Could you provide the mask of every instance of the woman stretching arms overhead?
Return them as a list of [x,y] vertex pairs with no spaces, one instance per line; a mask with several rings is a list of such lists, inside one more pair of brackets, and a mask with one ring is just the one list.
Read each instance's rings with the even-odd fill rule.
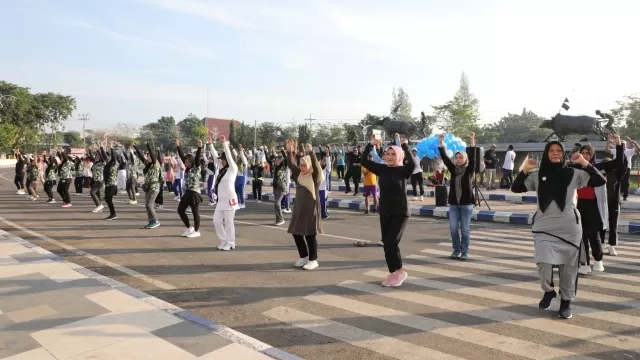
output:
[[[195,157],[191,154],[185,155],[179,145],[181,143],[176,139],[176,149],[181,159],[185,166],[185,170],[184,174],[186,191],[180,200],[178,207],[178,213],[186,228],[182,236],[185,237],[193,238],[201,236],[199,230],[200,226],[199,205],[203,200],[200,193],[200,187],[199,183],[200,175],[200,163],[199,159],[202,152],[202,141],[198,139],[197,144],[198,148]],[[189,218],[186,214],[187,207],[189,207],[194,217],[194,227],[190,226]]]

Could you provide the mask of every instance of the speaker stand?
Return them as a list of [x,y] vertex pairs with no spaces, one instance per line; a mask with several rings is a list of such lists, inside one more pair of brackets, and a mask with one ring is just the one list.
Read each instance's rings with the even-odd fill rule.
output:
[[472,189],[474,196],[475,202],[474,206],[481,206],[483,201],[486,206],[487,206],[488,210],[492,210],[491,209],[484,196],[475,179],[474,179],[472,183]]

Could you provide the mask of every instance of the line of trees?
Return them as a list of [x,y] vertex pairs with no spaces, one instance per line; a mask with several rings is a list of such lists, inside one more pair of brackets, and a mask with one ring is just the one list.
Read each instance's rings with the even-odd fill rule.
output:
[[[16,147],[28,148],[47,143],[65,142],[74,147],[82,147],[84,139],[90,145],[106,138],[124,144],[150,142],[163,149],[170,149],[176,138],[188,144],[210,136],[203,120],[194,114],[190,114],[180,121],[171,116],[166,116],[140,127],[126,124],[117,124],[109,129],[87,130],[87,138],[83,139],[80,133],[73,131],[63,131],[64,122],[70,118],[76,109],[76,101],[73,97],[55,93],[31,93],[28,88],[0,81],[0,148],[6,150]],[[550,133],[549,129],[540,129],[539,125],[544,118],[525,108],[521,113],[509,113],[493,123],[480,126],[479,101],[471,91],[467,75],[462,73],[458,89],[451,100],[444,104],[431,106],[431,115],[421,111],[420,117],[414,117],[412,104],[408,94],[402,87],[393,88],[390,111],[396,119],[416,122],[422,136],[428,136],[437,128],[457,134],[464,134],[475,131],[478,143],[511,143],[543,140]],[[265,122],[258,124],[257,128],[244,122],[232,121],[230,129],[230,142],[235,146],[241,144],[250,147],[263,145],[269,147],[275,146],[290,138],[297,138],[302,142],[311,142],[315,144],[328,144],[351,143],[369,138],[375,129],[381,129],[376,124],[388,114],[375,115],[367,114],[358,123],[324,122],[285,123]],[[618,102],[616,108],[610,110],[617,120],[617,126],[621,133],[632,138],[640,138],[640,95],[626,97]],[[580,140],[585,135],[575,135],[571,140]],[[53,128],[55,137],[45,135],[45,131],[51,135]],[[364,126],[367,133],[361,132]]]

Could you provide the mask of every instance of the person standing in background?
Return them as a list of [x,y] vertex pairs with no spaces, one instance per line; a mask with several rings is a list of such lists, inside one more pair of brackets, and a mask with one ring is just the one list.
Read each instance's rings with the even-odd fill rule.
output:
[[506,180],[508,187],[511,188],[514,180],[513,175],[513,171],[515,163],[516,154],[514,151],[513,145],[509,145],[505,157],[503,168],[503,176]]
[[[628,137],[627,136],[627,141],[622,143],[626,148],[624,154],[627,159],[627,164],[628,168],[622,178],[620,182],[621,192],[623,201],[627,201],[627,198],[629,194],[630,176],[631,171],[632,167],[632,159],[634,155],[638,152],[640,152],[640,148],[637,142]],[[614,144],[609,140],[606,145],[605,152],[612,155],[613,160],[617,159],[616,158],[616,148]]]
[[489,150],[485,151],[484,158],[485,165],[486,185],[486,190],[495,190],[496,169],[499,161],[497,155],[495,151],[496,149],[496,145],[492,144]]

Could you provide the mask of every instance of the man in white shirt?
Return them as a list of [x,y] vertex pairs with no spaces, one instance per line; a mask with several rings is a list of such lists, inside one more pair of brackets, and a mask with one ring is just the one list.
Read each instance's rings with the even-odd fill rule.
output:
[[[637,142],[627,137],[627,141],[622,143],[627,146],[626,147],[624,154],[626,156],[628,165],[628,169],[627,171],[621,180],[621,193],[624,201],[627,201],[629,190],[630,178],[630,174],[632,166],[632,159],[634,155],[638,152],[640,152],[640,148]],[[616,155],[615,146],[614,146],[608,141],[604,152],[610,153],[615,161]]]
[[505,157],[503,168],[503,178],[506,179],[509,189],[512,185],[514,180],[513,175],[513,171],[515,163],[516,154],[514,151],[513,145],[509,145]]

